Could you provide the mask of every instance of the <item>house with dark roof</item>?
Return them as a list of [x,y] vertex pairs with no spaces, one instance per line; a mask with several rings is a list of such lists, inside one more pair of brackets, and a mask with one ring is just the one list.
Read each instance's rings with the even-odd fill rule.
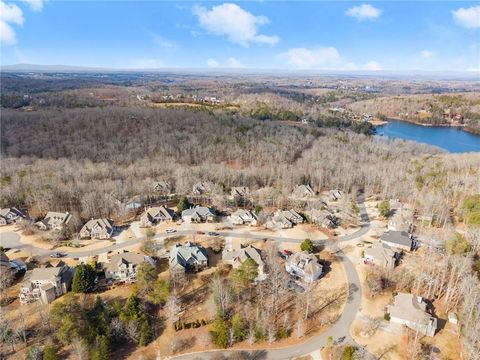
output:
[[12,224],[25,218],[25,214],[21,212],[21,211],[14,207],[9,207],[11,208],[4,208],[0,209],[0,226]]
[[175,270],[192,271],[196,272],[202,270],[208,266],[208,258],[206,250],[204,247],[197,245],[192,242],[188,242],[184,245],[178,244],[178,243],[174,246],[170,252],[169,260],[169,264],[170,268]]
[[394,248],[406,251],[413,251],[417,246],[415,239],[412,235],[405,231],[387,231],[379,238],[382,243]]

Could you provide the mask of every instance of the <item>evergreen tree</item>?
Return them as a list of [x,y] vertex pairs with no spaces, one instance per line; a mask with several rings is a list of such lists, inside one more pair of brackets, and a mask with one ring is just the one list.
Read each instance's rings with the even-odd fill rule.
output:
[[190,207],[190,204],[187,197],[184,195],[182,195],[179,200],[178,204],[177,205],[177,214],[181,215],[182,212]]
[[73,279],[72,288],[73,293],[86,293],[92,290],[95,284],[95,280],[96,274],[95,270],[90,266],[92,265],[80,264],[76,269]]
[[301,243],[301,250],[303,251],[307,251],[309,253],[313,253],[314,249],[313,242],[308,238]]
[[104,335],[99,335],[96,339],[96,343],[91,353],[91,360],[109,360],[110,358],[110,342],[108,337]]
[[244,340],[246,338],[247,334],[244,324],[243,320],[240,314],[234,314],[231,320],[231,323],[234,337],[236,342],[240,342]]

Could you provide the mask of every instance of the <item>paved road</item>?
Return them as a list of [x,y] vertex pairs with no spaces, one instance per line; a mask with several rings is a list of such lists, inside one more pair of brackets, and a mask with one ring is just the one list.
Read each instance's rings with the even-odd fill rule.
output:
[[[330,336],[336,341],[346,343],[355,343],[350,334],[350,328],[359,310],[361,302],[361,286],[359,277],[353,264],[343,252],[338,249],[335,253],[342,263],[346,272],[349,289],[349,293],[345,307],[339,319],[325,332],[311,338],[305,342],[296,344],[288,347],[274,349],[253,351],[249,350],[218,350],[195,353],[190,353],[172,357],[172,359],[179,360],[193,360],[197,359],[202,360],[212,359],[216,355],[222,355],[226,357],[233,355],[241,355],[242,358],[247,359],[285,360],[306,355],[320,349],[326,345],[327,340]],[[363,197],[360,197],[360,213],[362,220],[362,226],[359,230],[352,234],[337,238],[335,242],[330,243],[335,247],[338,241],[347,241],[359,238],[367,233],[370,228],[370,224]],[[285,238],[273,238],[277,241],[285,241]],[[320,242],[325,242],[325,240],[320,240]],[[293,241],[290,238],[288,242]]]
[[[203,359],[210,359],[215,355],[227,355],[240,354],[242,358],[282,360],[289,359],[311,353],[325,346],[328,337],[332,336],[335,341],[354,342],[350,335],[350,327],[355,318],[361,304],[361,287],[360,280],[353,264],[343,252],[337,248],[335,253],[345,267],[349,289],[349,295],[343,312],[339,319],[325,332],[309,339],[305,342],[282,348],[276,349],[252,351],[246,350],[219,350],[185,354],[174,357],[174,359],[186,360]],[[352,234],[342,236],[329,240],[322,239],[318,240],[312,239],[315,243],[333,247],[340,242],[354,240],[366,234],[370,229],[370,223],[362,195],[359,199],[362,224],[361,228]],[[140,243],[147,237],[140,237],[130,240],[95,250],[66,253],[66,257],[75,258],[96,255],[120,249]],[[255,234],[217,231],[220,236],[259,240],[268,238],[278,242],[288,242],[301,243],[304,239],[284,237],[276,237]],[[29,246],[25,246],[35,254],[46,255],[56,252]],[[161,247],[164,239],[172,234],[161,233],[153,237]],[[172,235],[189,235],[196,234],[196,230],[181,230]]]

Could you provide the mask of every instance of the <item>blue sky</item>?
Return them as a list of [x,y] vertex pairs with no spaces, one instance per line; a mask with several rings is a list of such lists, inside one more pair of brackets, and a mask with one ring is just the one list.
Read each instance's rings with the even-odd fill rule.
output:
[[471,71],[480,69],[480,6],[478,2],[440,1],[415,2],[411,1],[385,2],[307,1],[190,2],[130,1],[82,1],[26,0],[16,1],[0,0],[1,52],[1,65],[24,63],[73,65],[118,68],[204,68],[241,67],[256,69],[384,70],[436,70]]

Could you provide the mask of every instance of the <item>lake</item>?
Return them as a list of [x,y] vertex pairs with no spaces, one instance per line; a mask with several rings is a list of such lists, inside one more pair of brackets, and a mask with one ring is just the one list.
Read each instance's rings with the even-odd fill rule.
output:
[[408,140],[425,143],[439,147],[451,153],[480,152],[480,136],[469,133],[459,128],[449,127],[430,127],[422,126],[402,121],[390,120],[387,125],[376,126],[377,135],[379,135]]

